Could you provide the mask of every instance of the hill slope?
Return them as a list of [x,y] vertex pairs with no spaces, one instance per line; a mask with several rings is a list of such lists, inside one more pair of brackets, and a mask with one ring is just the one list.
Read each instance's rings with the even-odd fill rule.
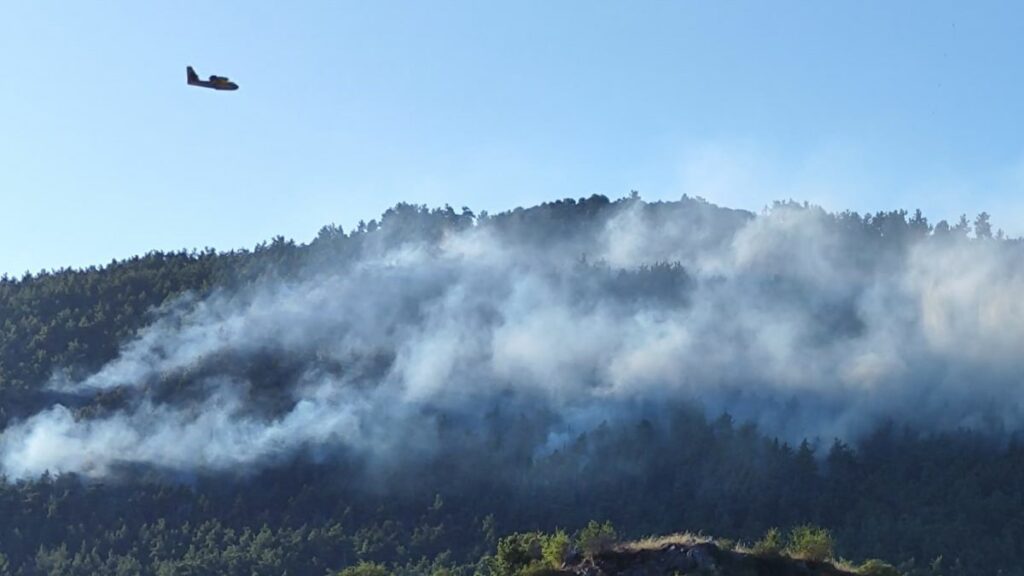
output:
[[960,574],[1021,573],[1024,529],[1018,517],[1024,497],[1019,390],[1021,325],[1024,264],[1020,242],[993,235],[986,215],[951,226],[897,210],[864,216],[784,202],[757,216],[691,198],[658,203],[594,196],[490,215],[401,205],[348,233],[329,225],[307,246],[278,238],[251,251],[151,254],[85,270],[63,270],[0,280],[0,465],[0,553],[23,574],[68,564],[85,573],[113,573],[121,563],[145,574],[187,568],[216,573],[318,573],[365,560],[411,565],[425,558],[462,566],[494,547],[499,537],[523,529],[582,526],[592,518],[612,519],[628,537],[696,527],[752,541],[771,527],[812,523],[832,529],[842,557],[885,557],[922,567],[937,562]]

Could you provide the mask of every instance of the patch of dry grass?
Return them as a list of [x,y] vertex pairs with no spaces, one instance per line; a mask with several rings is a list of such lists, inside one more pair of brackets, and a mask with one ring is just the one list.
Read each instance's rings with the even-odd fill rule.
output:
[[701,534],[696,534],[689,532],[683,532],[668,535],[647,537],[634,541],[619,544],[616,548],[621,551],[632,552],[630,551],[653,550],[660,549],[672,545],[679,545],[690,546],[702,543],[713,542],[714,538]]

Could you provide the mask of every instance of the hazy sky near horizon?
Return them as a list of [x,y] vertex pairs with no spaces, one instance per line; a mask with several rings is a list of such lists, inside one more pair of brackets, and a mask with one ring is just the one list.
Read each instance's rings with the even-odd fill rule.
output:
[[[616,198],[636,188],[647,201],[701,195],[714,203],[757,211],[775,199],[809,200],[832,210],[922,209],[932,222],[988,210],[995,225],[1014,235],[1024,234],[1024,144],[1022,140],[1024,7],[1011,2],[654,2],[589,1],[273,2],[268,0],[74,3],[41,0],[0,5],[0,199],[0,274],[103,263],[153,249],[246,248],[279,234],[307,243],[323,224],[368,221],[399,201],[495,212],[555,199],[603,194]],[[185,66],[190,63],[202,76],[226,74],[242,86],[237,92],[218,92],[185,86]]]

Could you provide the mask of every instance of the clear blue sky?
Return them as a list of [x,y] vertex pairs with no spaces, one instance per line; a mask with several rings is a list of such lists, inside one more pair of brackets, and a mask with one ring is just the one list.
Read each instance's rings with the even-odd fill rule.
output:
[[[101,263],[154,249],[250,247],[277,234],[306,243],[323,224],[368,221],[399,201],[498,211],[552,199],[601,193],[617,198],[636,188],[648,201],[700,194],[713,202],[756,210],[775,199],[809,200],[833,209],[874,210],[921,207],[934,220],[988,210],[998,228],[1024,235],[1024,147],[1020,128],[1024,113],[1024,10],[1019,3],[710,1],[363,1],[177,0],[173,2],[26,0],[0,5],[0,243],[0,273]],[[242,85],[238,92],[217,92],[185,86],[185,65],[193,64],[201,75],[225,74]]]

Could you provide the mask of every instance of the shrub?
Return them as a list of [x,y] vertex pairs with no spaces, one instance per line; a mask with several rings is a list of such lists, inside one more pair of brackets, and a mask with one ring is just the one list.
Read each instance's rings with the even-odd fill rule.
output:
[[819,561],[825,561],[833,556],[833,540],[828,530],[808,525],[795,527],[791,532],[786,550],[786,553],[796,558]]
[[893,566],[880,560],[872,559],[863,563],[857,570],[858,573],[867,576],[900,576],[900,572]]
[[390,576],[388,569],[382,564],[361,561],[358,565],[348,567],[339,572],[337,576]]
[[545,539],[542,533],[536,532],[516,533],[500,539],[498,543],[497,552],[494,562],[495,573],[500,576],[516,576],[529,567],[541,563],[542,557],[542,546]]
[[570,543],[568,535],[563,530],[558,530],[552,535],[547,537],[542,545],[542,553],[544,561],[550,566],[554,568],[560,568],[566,559],[569,551]]
[[540,562],[536,562],[518,571],[515,576],[558,576],[562,573],[555,569]]
[[614,528],[611,523],[606,521],[603,525],[592,520],[582,531],[579,536],[578,541],[580,547],[583,553],[591,556],[609,548],[617,541],[617,535]]
[[773,527],[768,530],[764,536],[753,545],[753,553],[760,556],[777,555],[781,553],[784,547],[783,539],[781,533],[778,529]]

